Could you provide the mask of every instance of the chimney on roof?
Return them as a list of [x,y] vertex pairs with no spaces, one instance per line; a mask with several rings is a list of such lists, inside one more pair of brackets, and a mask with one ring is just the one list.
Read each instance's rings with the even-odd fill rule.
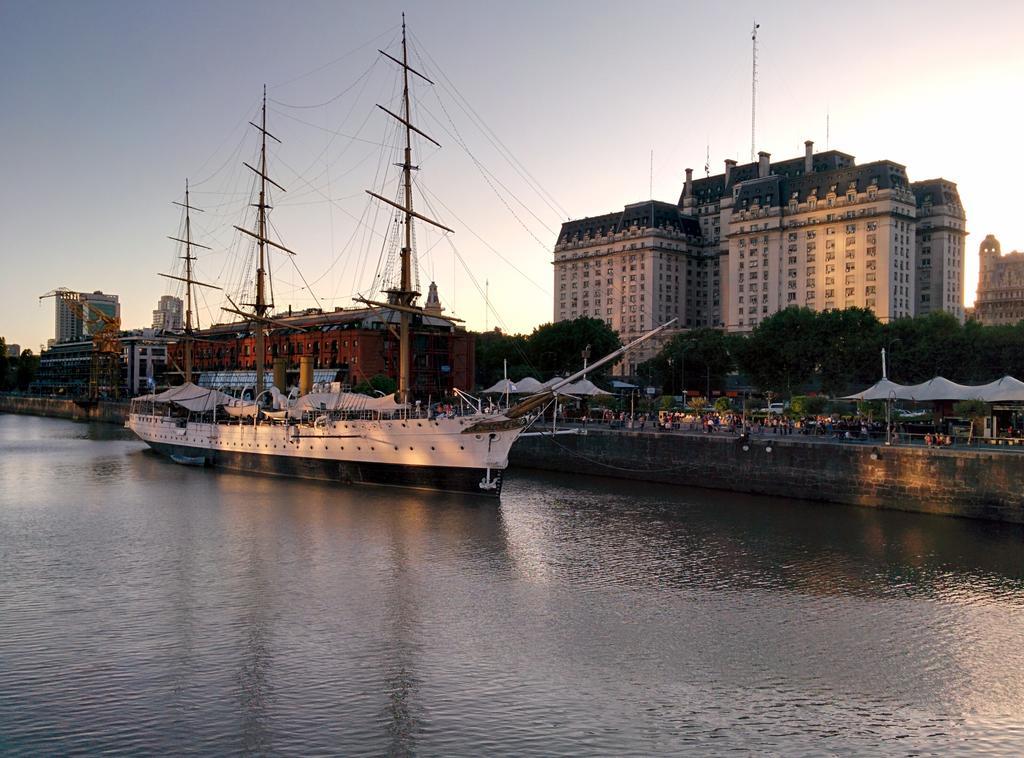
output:
[[813,146],[814,144],[812,140],[805,140],[804,174],[809,174],[813,172]]
[[735,167],[737,163],[736,160],[730,159],[725,159],[725,184],[728,185],[731,177],[732,172]]
[[770,167],[770,153],[761,150],[758,154],[758,178],[764,178],[769,175]]
[[693,172],[693,168],[686,168],[685,171],[684,194],[684,198],[688,199],[692,197],[693,181],[692,183]]

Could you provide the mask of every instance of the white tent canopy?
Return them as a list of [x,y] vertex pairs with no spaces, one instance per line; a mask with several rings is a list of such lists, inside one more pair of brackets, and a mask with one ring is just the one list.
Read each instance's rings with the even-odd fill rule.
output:
[[586,379],[581,379],[558,389],[557,394],[573,395],[578,396],[606,396],[612,394],[599,388],[590,381]]
[[977,392],[978,388],[959,384],[939,376],[925,382],[905,388],[915,402],[943,401],[955,401],[971,399],[980,399]]
[[159,394],[146,396],[145,399],[157,402],[173,403],[194,412],[202,412],[211,411],[220,405],[234,405],[238,403],[236,399],[217,390],[200,387],[191,383],[186,383]]
[[897,399],[912,399],[906,392],[908,388],[906,386],[898,384],[887,379],[882,379],[874,385],[858,393],[841,398],[841,399],[863,401]]
[[516,394],[522,390],[517,389],[517,384],[514,383],[507,379],[502,379],[492,386],[484,390],[483,389],[483,394]]
[[988,402],[1024,402],[1024,383],[1011,376],[1005,376],[998,380],[975,388],[979,394],[978,398]]
[[997,402],[1024,402],[1024,383],[1011,376],[1005,376],[1001,379],[982,385],[962,385],[941,377],[936,377],[931,380],[914,385],[900,385],[885,378],[861,392],[841,398],[848,400],[906,400],[914,402],[977,400],[990,403]]
[[373,397],[357,393],[340,392],[336,393],[310,393],[298,398],[292,408],[288,410],[289,416],[296,418],[301,417],[306,412],[323,410],[332,411],[397,411],[408,406],[396,402],[395,393],[382,397]]
[[520,394],[531,394],[540,391],[542,388],[542,384],[536,379],[532,377],[526,377],[515,382],[515,386]]

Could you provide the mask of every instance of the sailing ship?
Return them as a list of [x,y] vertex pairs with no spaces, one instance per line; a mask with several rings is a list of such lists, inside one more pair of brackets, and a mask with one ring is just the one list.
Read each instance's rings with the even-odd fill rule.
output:
[[387,303],[359,297],[361,303],[398,313],[399,367],[397,393],[380,399],[348,392],[311,392],[275,411],[262,409],[260,400],[279,390],[265,387],[266,328],[278,324],[270,316],[265,284],[268,246],[293,255],[292,251],[267,236],[267,183],[284,190],[267,175],[267,138],[280,141],[266,130],[266,88],[259,123],[249,122],[259,132],[261,141],[259,167],[244,164],[258,176],[259,186],[255,229],[234,228],[256,240],[255,303],[223,308],[253,324],[255,342],[255,398],[246,404],[224,393],[192,384],[192,352],[194,339],[192,287],[217,287],[193,280],[193,247],[204,247],[192,241],[189,213],[194,210],[186,187],[184,238],[172,238],[185,245],[185,277],[161,274],[186,283],[187,303],[183,342],[185,383],[159,394],[134,399],[126,426],[153,449],[179,462],[267,474],[358,484],[376,484],[499,496],[511,447],[550,402],[556,400],[559,390],[670,326],[665,324],[581,371],[497,414],[484,413],[479,405],[466,415],[436,414],[414,402],[409,388],[412,364],[411,331],[414,318],[424,316],[412,276],[414,220],[451,232],[448,227],[412,209],[413,131],[434,142],[411,122],[409,74],[431,81],[409,65],[404,16],[401,59],[379,51],[401,68],[403,90],[401,114],[378,106],[404,127],[403,204],[367,190],[376,200],[393,207],[404,217],[404,241],[400,253],[399,285],[387,290]]

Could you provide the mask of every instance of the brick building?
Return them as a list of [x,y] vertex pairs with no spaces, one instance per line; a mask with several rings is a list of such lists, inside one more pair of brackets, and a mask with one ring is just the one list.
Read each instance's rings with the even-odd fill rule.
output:
[[[271,316],[280,326],[269,326],[266,341],[265,369],[270,373],[275,358],[284,356],[290,384],[298,384],[300,358],[312,355],[314,368],[321,377],[330,369],[331,379],[353,386],[380,374],[397,379],[398,365],[397,312],[378,308],[340,309],[326,313],[316,310]],[[411,387],[417,399],[450,395],[454,387],[472,388],[475,369],[475,343],[473,335],[443,319],[426,315],[414,318],[412,334],[413,361]],[[193,358],[195,372],[252,371],[255,367],[255,338],[250,326],[240,323],[217,325],[197,332]],[[181,343],[172,347],[169,360],[180,375],[183,362]]]

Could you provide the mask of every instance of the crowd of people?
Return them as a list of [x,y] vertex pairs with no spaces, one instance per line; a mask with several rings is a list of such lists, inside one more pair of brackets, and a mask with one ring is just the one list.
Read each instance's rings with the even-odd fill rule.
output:
[[[798,435],[835,440],[880,440],[886,437],[885,422],[864,416],[842,417],[821,415],[817,416],[798,417],[776,414],[751,414],[746,416],[734,411],[709,411],[701,413],[682,411],[661,411],[656,413],[603,410],[594,409],[589,413],[567,411],[564,416],[566,420],[586,424],[601,424],[613,428],[640,431],[678,431],[755,436],[775,435],[780,436]],[[952,437],[934,434],[924,437],[925,445],[952,444]],[[898,441],[899,437],[894,426],[892,433],[893,442]]]

